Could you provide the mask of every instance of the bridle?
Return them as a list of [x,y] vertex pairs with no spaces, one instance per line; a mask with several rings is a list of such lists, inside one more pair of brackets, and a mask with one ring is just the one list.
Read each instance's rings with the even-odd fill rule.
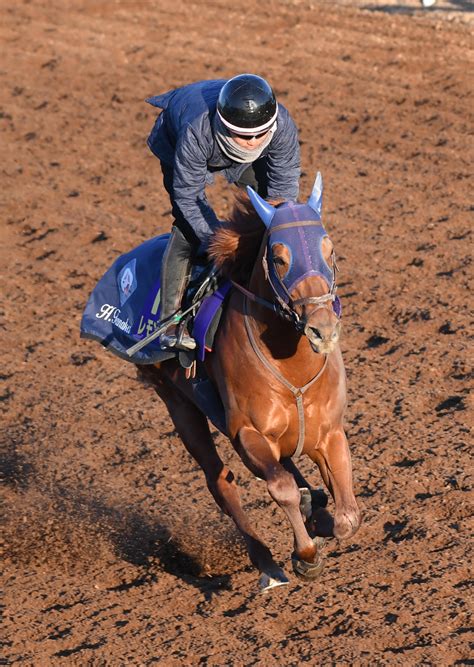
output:
[[[300,334],[306,335],[307,323],[308,318],[319,309],[327,307],[327,303],[332,303],[334,313],[339,321],[341,314],[341,308],[339,299],[336,294],[337,288],[337,276],[338,268],[334,249],[331,254],[331,266],[332,278],[330,282],[328,292],[320,296],[311,296],[298,299],[293,299],[287,287],[277,271],[275,263],[269,264],[268,253],[272,234],[283,229],[312,226],[323,227],[319,221],[294,221],[271,227],[266,230],[262,243],[265,247],[262,258],[262,266],[264,271],[265,279],[271,287],[274,299],[270,301],[255,294],[235,281],[231,283],[250,300],[271,310],[284,319],[291,322]],[[313,303],[315,306],[306,317],[301,317],[296,311],[296,307]],[[327,281],[326,276],[321,276]],[[325,261],[321,255],[321,261]]]

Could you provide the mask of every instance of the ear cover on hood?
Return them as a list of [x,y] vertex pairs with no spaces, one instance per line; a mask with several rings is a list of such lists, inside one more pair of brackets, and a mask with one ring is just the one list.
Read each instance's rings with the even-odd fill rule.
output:
[[323,187],[322,176],[320,172],[317,172],[315,181],[311,195],[308,199],[307,204],[317,213],[319,217],[321,216]]
[[247,186],[247,192],[251,201],[251,202],[259,216],[267,228],[270,226],[272,220],[276,210],[271,204],[267,202],[256,192],[249,186]]

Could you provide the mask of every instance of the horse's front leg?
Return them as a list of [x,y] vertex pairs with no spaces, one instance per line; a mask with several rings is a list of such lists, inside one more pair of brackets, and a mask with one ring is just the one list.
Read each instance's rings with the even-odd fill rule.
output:
[[284,511],[292,527],[294,535],[294,552],[292,559],[295,573],[306,579],[314,579],[322,572],[323,562],[316,543],[309,535],[300,508],[301,494],[292,472],[288,472],[278,460],[268,440],[254,429],[245,426],[239,430],[235,445],[243,461],[252,472],[266,481],[269,493],[272,498]]
[[295,480],[301,493],[300,508],[301,512],[306,523],[311,519],[314,513],[319,512],[327,506],[328,498],[326,494],[322,488],[314,489],[302,474],[291,458],[281,458],[280,461],[287,472],[291,473]]
[[351,537],[359,528],[361,521],[361,514],[354,495],[353,488],[351,458],[346,436],[343,429],[339,428],[329,433],[318,448],[308,454],[318,466],[324,481],[335,502],[335,509],[333,533],[335,537],[342,539]]

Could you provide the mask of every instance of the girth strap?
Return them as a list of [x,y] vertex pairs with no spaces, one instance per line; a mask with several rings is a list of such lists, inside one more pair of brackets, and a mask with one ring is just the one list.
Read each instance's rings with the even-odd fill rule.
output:
[[247,334],[253,350],[259,359],[278,381],[288,388],[295,398],[298,415],[299,431],[298,440],[295,451],[292,456],[300,456],[303,449],[305,437],[305,421],[303,399],[304,394],[321,376],[327,367],[328,356],[325,354],[325,360],[323,365],[319,372],[307,383],[302,387],[296,387],[289,382],[268,360],[258,346],[251,328],[248,315],[248,301],[246,297],[244,300],[244,321]]

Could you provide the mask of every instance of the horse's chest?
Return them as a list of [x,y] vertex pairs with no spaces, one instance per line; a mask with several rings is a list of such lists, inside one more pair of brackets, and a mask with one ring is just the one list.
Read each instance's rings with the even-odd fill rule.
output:
[[317,446],[323,435],[324,425],[327,421],[320,407],[312,395],[293,394],[289,390],[275,391],[266,383],[255,390],[249,393],[246,401],[236,401],[235,407],[238,421],[242,419],[248,421],[250,426],[260,433],[271,442],[277,444],[282,456],[292,456],[297,449],[301,449],[306,445]]

